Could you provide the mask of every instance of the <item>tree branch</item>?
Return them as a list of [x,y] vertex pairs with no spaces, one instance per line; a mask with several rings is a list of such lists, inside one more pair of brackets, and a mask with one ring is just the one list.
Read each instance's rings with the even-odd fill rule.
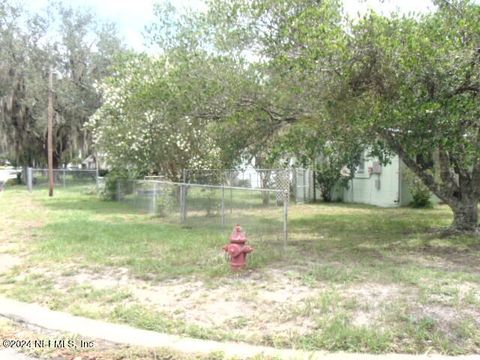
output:
[[451,171],[452,163],[451,165],[451,160],[447,152],[442,148],[444,147],[439,147],[438,156],[439,154],[440,177],[445,185],[452,188],[452,192],[460,190],[458,186],[457,181]]
[[468,92],[472,92],[477,95],[480,93],[480,86],[475,84],[463,84],[450,94],[450,97],[464,93]]

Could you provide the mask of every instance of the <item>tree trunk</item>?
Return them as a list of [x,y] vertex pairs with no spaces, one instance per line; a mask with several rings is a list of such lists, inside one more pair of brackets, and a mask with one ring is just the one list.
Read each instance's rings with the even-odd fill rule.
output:
[[323,201],[328,203],[332,201],[331,190],[332,190],[331,188],[321,187],[321,193],[322,199]]
[[[261,170],[259,174],[260,175],[261,183],[261,188],[264,189],[268,189],[269,187],[269,183],[271,172],[269,171]],[[269,205],[270,199],[270,195],[268,191],[264,191],[263,193],[262,191],[262,204],[266,206]]]
[[452,226],[454,230],[462,232],[469,232],[474,231],[478,229],[478,200],[474,199],[467,199],[458,203],[454,206],[452,208],[454,215],[454,220]]
[[442,182],[439,183],[435,177],[427,171],[428,167],[418,163],[412,157],[408,155],[404,149],[391,134],[382,132],[382,134],[397,153],[408,168],[420,178],[426,187],[440,199],[450,206],[454,215],[454,220],[450,228],[456,232],[467,232],[478,231],[478,207],[480,190],[475,172],[470,176],[465,170],[456,172],[458,181],[453,174],[452,167],[448,154],[439,152],[439,160],[438,160]]

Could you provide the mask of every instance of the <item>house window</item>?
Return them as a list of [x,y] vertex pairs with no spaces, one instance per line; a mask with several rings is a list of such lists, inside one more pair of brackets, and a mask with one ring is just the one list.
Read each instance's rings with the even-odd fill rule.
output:
[[364,174],[365,172],[365,156],[364,152],[362,152],[359,159],[359,163],[357,169],[357,173],[360,174]]

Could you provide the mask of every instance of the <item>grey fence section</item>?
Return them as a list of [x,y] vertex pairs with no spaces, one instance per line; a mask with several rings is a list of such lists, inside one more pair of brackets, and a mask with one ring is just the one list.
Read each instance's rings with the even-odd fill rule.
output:
[[276,240],[286,244],[288,236],[288,192],[280,190],[247,188],[217,185],[210,185],[147,180],[118,180],[116,186],[116,199],[137,211],[159,217],[168,222],[182,224],[188,227],[197,228],[203,228],[222,233],[225,237],[231,232],[234,225],[239,224],[252,236],[257,240]]
[[293,193],[295,197],[295,202],[298,204],[306,203],[312,199],[310,188],[311,188],[310,183],[311,183],[310,178],[311,177],[309,169],[297,169],[299,168],[293,170],[293,177],[292,181],[294,190]]
[[182,178],[185,183],[207,184],[249,188],[256,189],[269,189],[287,191],[292,195],[292,199],[296,202],[302,203],[312,200],[312,190],[311,192],[312,183],[311,179],[312,175],[310,170],[302,168],[295,168],[276,169],[251,169],[242,170],[232,169],[228,170],[220,169],[184,169],[182,172]]
[[96,186],[97,194],[99,194],[105,190],[106,182],[106,181],[105,177],[97,176],[96,179]]
[[[56,188],[79,187],[98,187],[97,178],[97,174],[96,170],[66,169],[53,169],[53,174],[54,184]],[[48,169],[27,168],[25,177],[27,186],[30,191],[37,188],[45,188],[49,186]]]

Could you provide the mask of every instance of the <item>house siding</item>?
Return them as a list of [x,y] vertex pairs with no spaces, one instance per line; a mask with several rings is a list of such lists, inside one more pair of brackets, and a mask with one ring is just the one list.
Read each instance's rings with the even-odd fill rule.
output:
[[354,178],[350,181],[348,189],[343,189],[343,201],[348,202],[362,203],[385,207],[396,207],[400,205],[400,193],[402,189],[399,187],[400,163],[398,156],[394,156],[389,164],[382,166],[381,173],[377,174],[369,173],[368,169],[372,167],[376,159],[372,158],[365,158],[365,172],[362,174],[356,174]]

